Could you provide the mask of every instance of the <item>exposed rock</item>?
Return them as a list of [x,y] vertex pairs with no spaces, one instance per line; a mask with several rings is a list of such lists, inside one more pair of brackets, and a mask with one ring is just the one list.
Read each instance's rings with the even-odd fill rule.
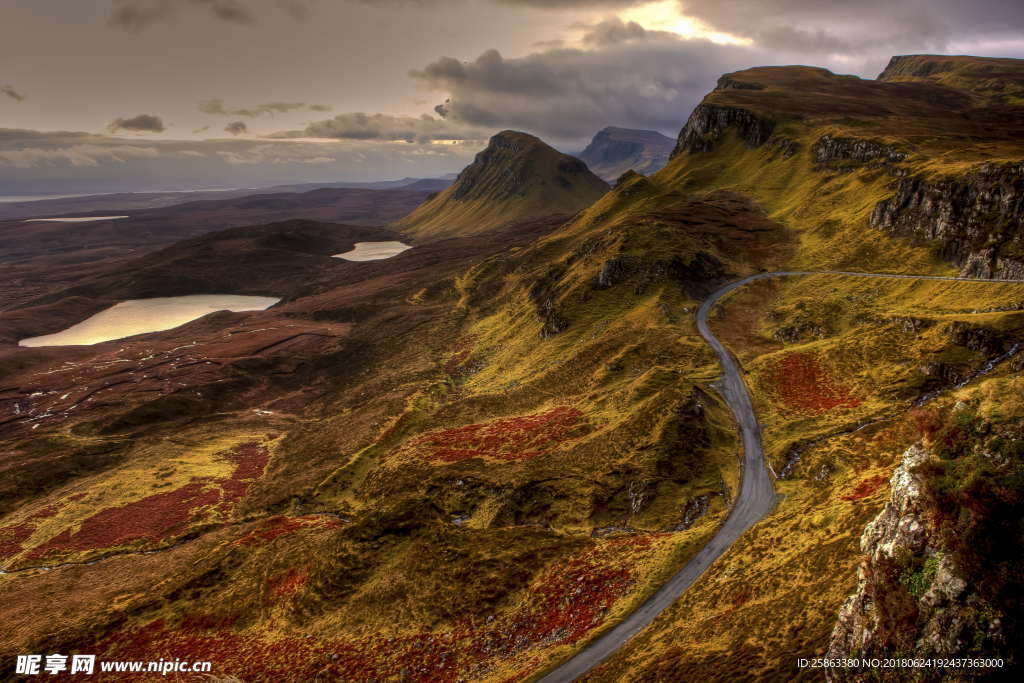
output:
[[625,279],[633,270],[632,264],[629,264],[626,258],[620,255],[613,258],[605,262],[602,266],[599,272],[594,285],[594,289],[606,289],[611,287]]
[[698,299],[702,298],[719,286],[728,277],[723,263],[714,256],[705,252],[697,252],[688,263],[677,257],[669,261],[663,260],[650,261],[620,254],[604,262],[592,285],[594,289],[608,289],[630,279],[634,280],[634,294],[642,295],[651,284],[668,280],[677,282],[688,295]]
[[769,145],[772,149],[776,150],[785,159],[791,158],[798,153],[801,147],[800,143],[789,138],[781,137],[775,137],[770,140]]
[[891,320],[897,327],[901,331],[905,333],[918,333],[933,326],[935,322],[934,320],[911,317],[898,317]]
[[675,531],[687,530],[692,527],[695,522],[706,514],[710,506],[711,494],[703,494],[687,502],[682,521],[672,529]]
[[717,82],[715,90],[760,90],[765,89],[763,85],[757,82],[738,80],[727,74],[720,77]]
[[853,162],[857,164],[865,164],[873,162],[899,162],[906,159],[907,154],[889,145],[875,140],[827,135],[823,135],[814,144],[811,149],[813,161],[818,164],[833,164],[837,162]]
[[981,325],[976,325],[961,321],[955,321],[944,330],[953,343],[983,354],[988,358],[994,358],[1007,352],[1015,343],[1013,338],[1001,334],[995,329]]
[[776,122],[758,116],[748,110],[742,108],[702,103],[696,107],[680,133],[677,144],[672,154],[673,158],[685,152],[693,153],[710,151],[728,128],[735,128],[742,140],[753,149],[765,144],[771,136]]
[[565,265],[557,265],[551,267],[545,274],[531,285],[528,295],[535,308],[538,318],[542,324],[540,336],[546,339],[558,334],[568,328],[569,324],[568,319],[557,311],[555,303],[558,294],[556,285],[565,272]]
[[1024,279],[1024,236],[1020,229],[1024,216],[1024,162],[1003,164],[986,163],[963,175],[931,179],[919,174],[899,181],[894,195],[876,205],[870,218],[870,225],[894,235],[912,238],[917,243],[934,245],[940,256],[961,267],[961,276],[1003,279]]
[[830,335],[829,330],[822,326],[807,320],[802,320],[792,324],[779,328],[773,332],[772,336],[778,341],[789,344],[797,343],[814,339],[822,339]]
[[[827,658],[912,656],[917,657],[958,657],[976,653],[979,641],[1000,642],[999,620],[978,615],[991,613],[989,606],[974,592],[951,553],[942,547],[927,483],[919,468],[932,457],[921,445],[914,445],[905,452],[890,481],[890,499],[880,514],[866,526],[859,543],[866,557],[858,570],[858,586],[842,607],[830,639]],[[829,680],[839,680],[856,677],[855,671],[829,670]],[[904,674],[898,669],[889,673],[874,671],[881,680],[895,680]]]

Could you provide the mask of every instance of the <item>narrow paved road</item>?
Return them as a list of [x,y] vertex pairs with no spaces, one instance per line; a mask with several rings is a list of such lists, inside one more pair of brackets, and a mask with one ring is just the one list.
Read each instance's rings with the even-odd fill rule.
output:
[[699,553],[643,604],[612,629],[604,633],[571,658],[541,678],[539,683],[567,683],[573,681],[601,663],[626,642],[649,624],[681,595],[718,558],[746,531],[768,514],[775,504],[775,490],[763,456],[761,430],[752,406],[750,396],[736,361],[711,331],[708,322],[708,314],[722,297],[734,290],[756,280],[786,276],[800,276],[825,274],[864,277],[997,283],[1024,283],[1024,280],[999,280],[937,276],[870,273],[846,271],[778,271],[753,275],[729,284],[712,293],[700,306],[696,320],[698,332],[717,354],[723,373],[717,387],[733,413],[741,432],[744,455],[741,488],[727,519],[715,535]]

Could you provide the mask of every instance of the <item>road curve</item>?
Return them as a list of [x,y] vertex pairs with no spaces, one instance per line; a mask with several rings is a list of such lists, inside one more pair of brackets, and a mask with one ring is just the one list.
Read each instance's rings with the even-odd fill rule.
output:
[[746,531],[768,514],[774,506],[776,497],[770,474],[763,456],[761,432],[746,385],[736,361],[711,331],[708,322],[708,314],[721,298],[736,289],[756,280],[787,276],[801,276],[825,274],[864,277],[997,283],[1024,283],[1024,280],[999,280],[942,276],[892,274],[849,271],[776,271],[752,275],[724,286],[710,295],[699,308],[696,318],[698,332],[716,353],[722,368],[722,375],[717,387],[732,412],[741,432],[743,450],[742,483],[730,513],[715,535],[685,566],[637,609],[572,657],[539,679],[539,683],[569,683],[596,667],[626,642],[649,624],[681,595],[718,558]]

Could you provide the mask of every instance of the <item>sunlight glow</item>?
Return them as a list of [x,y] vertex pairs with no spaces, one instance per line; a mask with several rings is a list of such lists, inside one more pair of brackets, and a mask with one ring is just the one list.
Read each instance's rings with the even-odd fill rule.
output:
[[679,6],[677,0],[661,0],[625,10],[618,15],[623,22],[635,22],[646,29],[670,32],[685,38],[702,38],[719,44],[750,45],[752,40],[716,31],[699,20],[686,16],[679,11]]

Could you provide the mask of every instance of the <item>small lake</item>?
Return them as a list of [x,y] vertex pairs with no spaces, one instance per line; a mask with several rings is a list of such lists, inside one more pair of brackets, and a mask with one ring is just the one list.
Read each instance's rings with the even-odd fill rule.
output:
[[333,257],[351,261],[368,261],[388,259],[413,247],[397,241],[383,241],[381,242],[356,242],[354,248],[350,251],[334,255]]
[[105,220],[112,220],[130,218],[126,215],[120,215],[116,216],[102,216],[53,218],[39,218],[27,219],[23,222],[46,222],[69,223],[77,223],[98,221]]
[[60,332],[48,335],[28,338],[19,341],[19,346],[28,347],[82,345],[89,345],[145,333],[168,330],[179,326],[213,312],[225,310],[236,312],[264,310],[278,302],[280,298],[236,295],[190,295],[186,296],[128,300],[114,305]]

